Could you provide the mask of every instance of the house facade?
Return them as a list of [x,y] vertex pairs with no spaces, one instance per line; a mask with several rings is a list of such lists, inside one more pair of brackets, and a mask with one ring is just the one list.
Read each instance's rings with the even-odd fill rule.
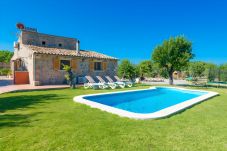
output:
[[13,71],[15,84],[24,84],[28,83],[34,85],[64,84],[65,80],[65,72],[63,69],[63,64],[71,66],[73,72],[76,78],[77,83],[83,83],[84,79],[83,77],[87,75],[93,76],[116,75],[117,73],[117,58],[109,56],[93,51],[80,49],[80,41],[77,39],[51,35],[40,33],[35,29],[28,28],[20,29],[20,34],[18,40],[14,45],[14,55],[11,60],[11,67]]

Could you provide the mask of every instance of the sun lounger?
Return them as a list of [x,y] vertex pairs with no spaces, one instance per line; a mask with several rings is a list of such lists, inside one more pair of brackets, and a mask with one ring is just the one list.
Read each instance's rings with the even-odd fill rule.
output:
[[207,86],[208,80],[207,78],[197,78],[199,79],[194,79],[191,81],[191,85],[196,86]]
[[96,76],[97,78],[100,82],[101,83],[107,84],[111,89],[115,89],[117,86],[115,83],[107,82],[100,76]]
[[103,83],[99,83],[95,82],[95,80],[90,76],[85,76],[85,78],[89,81],[86,83],[84,83],[84,88],[86,89],[91,88],[95,89],[99,88],[104,89],[108,87],[109,86]]
[[118,86],[122,88],[125,88],[125,83],[123,82],[114,82],[110,76],[105,76],[106,79],[111,83],[116,83],[117,85]]
[[164,82],[164,79],[162,78],[148,78],[146,76],[144,81],[149,82]]
[[133,83],[132,82],[127,80],[128,81],[124,80],[121,80],[118,76],[114,76],[114,77],[116,80],[116,82],[121,82],[125,83],[126,86],[131,87],[132,87]]

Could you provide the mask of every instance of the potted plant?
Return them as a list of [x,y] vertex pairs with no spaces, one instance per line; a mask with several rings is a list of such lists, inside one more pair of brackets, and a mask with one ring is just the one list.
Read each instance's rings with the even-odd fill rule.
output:
[[63,68],[66,72],[65,77],[67,81],[67,82],[70,86],[70,87],[74,89],[75,88],[75,84],[76,84],[74,80],[75,76],[72,71],[70,66],[66,65],[62,65],[65,66]]

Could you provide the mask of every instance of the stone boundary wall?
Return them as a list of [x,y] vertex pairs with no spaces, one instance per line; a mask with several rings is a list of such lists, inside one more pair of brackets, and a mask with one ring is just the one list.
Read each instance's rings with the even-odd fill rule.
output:
[[0,62],[0,69],[4,68],[5,69],[10,69],[10,63]]

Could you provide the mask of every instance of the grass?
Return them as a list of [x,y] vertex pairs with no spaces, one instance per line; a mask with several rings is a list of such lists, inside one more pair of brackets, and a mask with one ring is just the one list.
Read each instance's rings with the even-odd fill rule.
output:
[[[144,151],[149,150],[155,151],[156,150],[166,151],[170,150],[183,151],[187,150],[222,151],[227,150],[227,89],[205,88],[207,90],[215,91],[220,93],[220,95],[186,110],[180,113],[174,115],[167,118],[155,120],[135,120],[121,117],[96,109],[91,108],[85,105],[73,102],[72,98],[77,95],[104,92],[114,90],[85,90],[81,88],[75,89],[47,90],[23,92],[17,92],[0,95],[0,151],[15,151],[38,150],[47,151],[51,150],[56,151],[60,150],[67,151],[94,150],[100,151],[103,150],[126,150],[135,151],[140,150]],[[133,89],[146,88],[146,86],[139,86]]]

